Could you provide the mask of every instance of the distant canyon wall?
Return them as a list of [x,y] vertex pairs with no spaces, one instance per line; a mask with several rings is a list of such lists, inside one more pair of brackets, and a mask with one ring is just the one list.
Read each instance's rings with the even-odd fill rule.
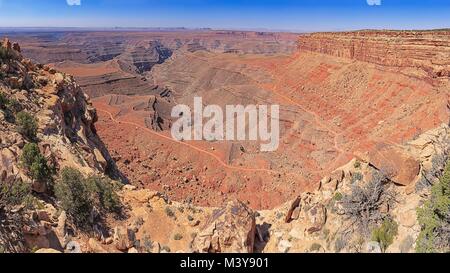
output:
[[417,68],[423,70],[429,76],[433,78],[446,78],[450,77],[450,30],[434,31],[364,31],[348,32],[326,33],[317,33],[302,35],[298,46],[300,51],[311,51],[331,55],[337,57],[347,58],[386,66],[404,68]]

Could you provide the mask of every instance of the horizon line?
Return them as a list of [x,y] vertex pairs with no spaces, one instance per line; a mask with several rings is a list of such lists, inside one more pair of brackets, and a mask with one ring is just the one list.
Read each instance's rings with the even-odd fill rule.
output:
[[142,26],[126,27],[119,26],[95,27],[71,26],[60,26],[56,27],[42,26],[0,26],[0,30],[62,30],[60,31],[69,30],[75,30],[94,31],[103,30],[101,31],[110,30],[108,31],[120,30],[124,31],[129,30],[163,30],[170,31],[168,30],[179,31],[233,31],[256,32],[279,33],[284,33],[301,34],[308,33],[331,32],[347,32],[370,31],[443,31],[450,30],[450,27],[433,28],[413,29],[404,29],[372,28],[359,28],[319,30],[310,30],[288,29],[251,28],[223,28],[201,27],[185,27],[181,26],[173,27],[161,27],[163,26],[155,27]]

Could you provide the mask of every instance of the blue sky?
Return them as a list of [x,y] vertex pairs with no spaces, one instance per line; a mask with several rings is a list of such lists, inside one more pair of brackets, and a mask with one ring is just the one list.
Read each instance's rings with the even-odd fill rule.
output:
[[[386,29],[426,29],[450,27],[450,0],[256,0],[146,0],[0,0],[0,27],[136,27],[185,27],[192,28],[201,27],[243,29],[261,29],[305,31],[346,30],[369,28]],[[68,5],[67,1],[81,1],[81,5]],[[371,5],[367,3],[381,1],[381,5]]]

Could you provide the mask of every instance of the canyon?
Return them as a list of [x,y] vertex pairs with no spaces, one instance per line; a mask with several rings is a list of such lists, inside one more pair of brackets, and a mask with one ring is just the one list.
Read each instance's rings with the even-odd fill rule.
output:
[[[6,33],[12,38],[20,42],[23,55],[73,77],[95,109],[95,131],[90,124],[80,126],[95,138],[95,145],[90,145],[101,153],[103,160],[92,159],[96,171],[102,171],[101,161],[114,162],[114,173],[130,185],[119,194],[130,205],[131,223],[143,218],[136,234],[142,241],[147,235],[175,251],[217,252],[224,251],[305,252],[356,251],[358,240],[356,229],[345,216],[345,209],[336,198],[337,194],[350,194],[359,180],[363,186],[381,173],[386,187],[395,193],[397,205],[383,204],[380,210],[391,215],[399,224],[400,234],[388,252],[412,252],[412,244],[405,245],[420,232],[415,211],[428,194],[429,187],[442,173],[449,149],[450,36],[447,30],[423,31],[366,31],[305,34],[199,30],[193,31],[125,32],[116,31],[86,32]],[[194,97],[202,97],[204,105],[280,105],[280,144],[277,151],[261,153],[258,143],[247,141],[177,141],[169,134],[173,123],[170,110],[176,105],[183,104],[193,107]],[[183,239],[175,240],[170,232],[150,223],[156,218],[176,231]],[[215,241],[217,233],[232,239],[230,245],[221,237]],[[218,223],[228,223],[232,228],[222,230]],[[342,248],[337,246],[344,236],[347,243]],[[184,220],[193,213],[195,220]]]
[[[305,34],[300,36],[292,34],[241,32],[181,31],[177,32],[137,33],[115,32],[52,34],[17,37],[26,55],[72,75],[91,98],[99,113],[99,133],[123,171],[134,185],[164,192],[176,200],[190,200],[198,205],[218,205],[233,197],[246,201],[254,208],[267,209],[293,198],[301,191],[314,189],[322,177],[355,157],[366,161],[392,174],[394,182],[407,186],[419,171],[419,163],[402,151],[401,145],[419,135],[448,121],[447,96],[449,41],[445,31],[429,32],[362,31],[358,32]],[[204,105],[243,105],[280,104],[281,142],[278,151],[261,154],[257,144],[247,141],[196,141],[181,143],[170,139],[169,130],[173,121],[170,115],[171,108],[177,104],[192,105],[194,96],[202,97]],[[403,170],[404,165],[409,166],[408,171]]]

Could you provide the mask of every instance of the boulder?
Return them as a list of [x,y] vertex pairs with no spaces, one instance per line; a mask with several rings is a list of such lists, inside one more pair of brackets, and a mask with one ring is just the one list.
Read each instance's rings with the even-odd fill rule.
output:
[[64,75],[61,73],[56,73],[54,76],[54,83],[59,90],[63,85],[64,83]]
[[17,156],[14,152],[9,149],[1,149],[0,152],[0,181],[4,181],[13,182],[17,176],[18,172],[18,170],[16,166],[17,164]]
[[193,252],[208,253],[252,253],[254,249],[256,226],[255,213],[240,201],[235,200],[229,202],[224,206],[218,209],[214,210],[198,234],[194,239],[192,243]]
[[116,248],[121,251],[127,251],[135,245],[135,232],[130,229],[123,226],[118,226],[114,228],[114,235],[113,237]]
[[103,170],[105,170],[107,166],[107,162],[103,155],[102,154],[99,149],[95,148],[94,150],[94,154],[97,161]]
[[[299,213],[301,208],[300,207],[301,197],[299,196],[293,201],[289,209],[285,218],[285,222],[288,223],[293,220],[294,220],[298,219]],[[295,211],[296,215],[293,215]]]
[[415,182],[420,170],[420,163],[412,156],[405,151],[399,148],[390,146],[383,144],[379,144],[368,152],[367,154],[361,154],[361,158],[362,158],[387,175],[396,184],[402,186],[408,186]]
[[59,216],[58,219],[58,223],[56,231],[58,235],[63,236],[65,235],[66,231],[66,227],[67,215],[65,211],[62,211]]

